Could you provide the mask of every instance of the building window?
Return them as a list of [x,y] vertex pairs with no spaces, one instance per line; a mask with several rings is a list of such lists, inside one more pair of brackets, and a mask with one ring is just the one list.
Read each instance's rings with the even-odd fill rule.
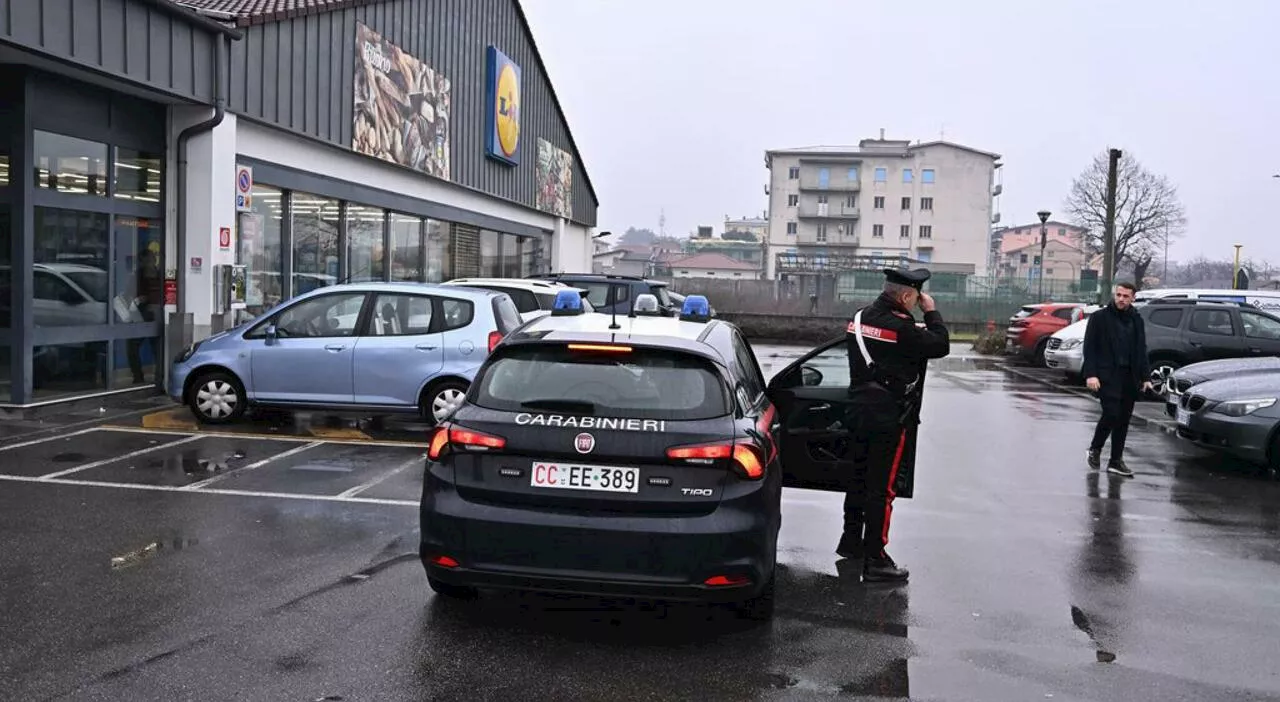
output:
[[905,224],[900,226],[900,238],[910,238],[910,225]]
[[682,275],[688,275],[690,271],[686,270],[681,270],[680,273]]
[[911,197],[902,197],[901,200],[901,209],[906,211],[911,209]]
[[920,203],[920,210],[933,210],[933,197],[922,197]]
[[930,239],[932,235],[932,225],[921,225],[919,228],[919,238],[924,239]]
[[855,208],[857,205],[857,198],[856,194],[847,196],[846,202],[846,206],[850,208]]
[[874,209],[881,210],[885,208],[885,196],[875,196],[873,205]]
[[875,182],[879,183],[883,183],[887,182],[887,169],[884,167],[877,167],[875,170]]
[[902,183],[913,183],[913,173],[912,169],[908,168],[903,170],[902,179]]
[[856,183],[858,180],[858,169],[855,167],[850,167],[847,172],[847,180],[851,183]]
[[502,262],[501,264],[502,278],[520,278],[521,249],[525,238],[510,234],[502,234],[501,241]]
[[922,183],[927,184],[933,184],[935,181],[935,173],[934,169],[922,169]]
[[1058,236],[1061,237],[1066,237],[1066,229],[1064,228],[1059,228],[1058,231]]
[[146,153],[124,148],[116,148],[116,158],[113,169],[114,185],[114,194],[115,198],[151,203],[159,203],[161,196],[163,154]]
[[794,222],[788,222],[786,226],[786,231],[788,235],[796,235],[797,233],[798,227],[797,223],[793,221]]
[[828,188],[829,184],[829,168],[821,168],[818,172],[818,187],[822,189]]
[[102,143],[36,130],[34,134],[35,187],[69,193],[105,196],[107,192],[107,172],[108,146]]
[[284,299],[283,286],[282,225],[285,204],[283,191],[266,185],[254,184],[252,191],[252,212],[240,215],[240,234],[238,238],[239,261],[246,266],[246,308],[238,321],[247,321],[258,316]]
[[1050,250],[1046,252],[1046,257],[1051,258],[1055,257],[1055,251],[1051,250]]
[[824,244],[827,240],[827,224],[820,224],[817,226],[816,241]]
[[1046,276],[1052,276],[1054,273],[1054,269],[1050,268],[1045,271]]
[[480,266],[479,277],[502,277],[501,268],[500,233],[490,230],[480,230]]
[[34,321],[36,327],[81,326],[109,323],[110,298],[108,281],[110,263],[108,259],[110,218],[105,214],[36,207],[34,211],[34,269],[33,273]]
[[799,179],[800,171],[799,167],[790,167],[788,174],[788,178],[791,180],[795,180]]
[[355,204],[348,204],[346,209],[347,243],[347,281],[352,282],[380,281],[385,280],[384,259],[384,210]]
[[798,204],[798,194],[788,194],[788,207],[796,207]]
[[335,284],[339,277],[339,246],[338,242],[339,202],[304,193],[292,193],[290,197],[290,223],[293,241],[293,264],[292,297],[322,287]]
[[884,238],[884,225],[880,224],[874,224],[873,227],[872,236],[876,238]]
[[828,204],[828,195],[818,195],[817,198],[817,204],[824,205]]
[[1026,253],[1022,253],[1021,255],[1020,253],[1020,263],[1024,264],[1028,262],[1028,256]]
[[422,218],[392,212],[388,218],[389,239],[391,250],[391,260],[390,281],[424,282],[424,253],[424,227]]

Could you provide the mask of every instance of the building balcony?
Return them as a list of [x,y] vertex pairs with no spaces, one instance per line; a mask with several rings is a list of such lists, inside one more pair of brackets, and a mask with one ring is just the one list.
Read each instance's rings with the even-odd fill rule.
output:
[[834,192],[856,192],[860,190],[860,182],[856,180],[848,180],[844,172],[837,174],[833,173],[829,178],[824,181],[820,180],[817,172],[802,171],[800,179],[800,190],[805,191]]
[[844,247],[856,247],[860,244],[858,237],[854,235],[844,235],[834,232],[829,232],[825,239],[821,239],[814,233],[800,234],[794,238],[793,243],[798,246],[817,246],[837,248]]
[[825,204],[801,201],[798,207],[798,217],[802,219],[834,219],[855,220],[860,217],[859,207],[840,203],[829,203]]

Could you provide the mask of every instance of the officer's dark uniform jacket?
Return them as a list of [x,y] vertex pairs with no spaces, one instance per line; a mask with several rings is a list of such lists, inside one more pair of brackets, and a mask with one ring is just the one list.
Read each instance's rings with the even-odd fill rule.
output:
[[938,311],[925,312],[923,328],[917,325],[916,319],[887,294],[883,294],[869,306],[862,308],[860,318],[863,340],[873,363],[869,370],[863,359],[855,331],[855,317],[848,321],[846,335],[851,375],[850,393],[854,413],[866,416],[873,412],[872,420],[883,428],[892,422],[906,431],[901,459],[896,478],[897,496],[912,497],[915,447],[927,360],[947,356],[950,349],[949,334]]

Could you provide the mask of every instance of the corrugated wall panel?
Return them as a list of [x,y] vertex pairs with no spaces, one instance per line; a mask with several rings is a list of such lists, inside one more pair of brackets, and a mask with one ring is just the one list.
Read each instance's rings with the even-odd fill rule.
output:
[[[537,144],[540,137],[571,153],[567,127],[556,112],[548,80],[535,61],[533,49],[525,34],[513,0],[388,0],[329,13],[252,26],[242,41],[232,45],[238,62],[233,72],[233,110],[350,149],[353,129],[356,23],[366,25],[451,80],[450,171],[452,181],[533,208],[536,203]],[[485,60],[487,47],[492,44],[512,58],[522,69],[521,135],[518,166],[511,167],[485,157]],[[581,161],[575,157],[572,194],[574,221],[595,225],[597,211],[586,184]]]

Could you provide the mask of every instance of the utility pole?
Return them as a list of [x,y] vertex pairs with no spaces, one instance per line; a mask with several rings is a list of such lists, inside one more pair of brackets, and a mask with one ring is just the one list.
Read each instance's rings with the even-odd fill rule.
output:
[[1117,175],[1118,163],[1122,153],[1120,149],[1109,149],[1109,165],[1107,187],[1106,216],[1104,234],[1104,249],[1102,298],[1103,302],[1110,299],[1114,285],[1115,255],[1115,232]]

